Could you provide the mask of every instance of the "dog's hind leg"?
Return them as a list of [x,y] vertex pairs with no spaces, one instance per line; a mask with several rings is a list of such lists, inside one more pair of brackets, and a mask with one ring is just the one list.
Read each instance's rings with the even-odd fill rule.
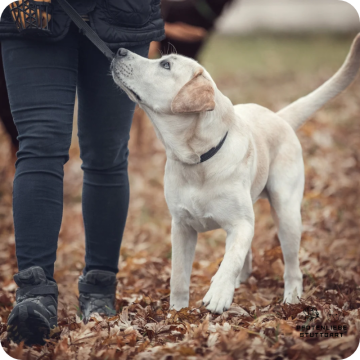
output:
[[197,232],[192,228],[180,223],[173,219],[172,224],[172,266],[170,286],[171,290],[170,299],[170,308],[174,308],[176,311],[189,306],[189,289],[191,273],[197,239]]
[[240,274],[236,279],[235,286],[235,288],[237,288],[241,285],[240,284],[245,282],[250,276],[252,272],[252,252],[251,248],[250,248],[246,256],[244,264]]
[[273,217],[278,229],[278,234],[283,254],[285,264],[284,283],[284,302],[289,303],[297,303],[302,294],[302,275],[299,263],[299,252],[301,237],[301,202],[303,194],[304,184],[303,165],[302,161],[289,167],[281,166],[281,172],[279,168],[270,175],[267,187]]

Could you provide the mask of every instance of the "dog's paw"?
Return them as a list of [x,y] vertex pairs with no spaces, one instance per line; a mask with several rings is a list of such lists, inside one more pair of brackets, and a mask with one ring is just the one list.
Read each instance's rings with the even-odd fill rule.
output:
[[284,294],[284,298],[283,303],[295,304],[299,303],[299,298],[301,297],[302,293],[302,286],[300,285],[296,286],[289,288],[293,290],[285,289]]
[[227,281],[219,282],[221,281],[213,281],[209,290],[203,299],[203,303],[206,308],[213,313],[220,314],[229,309],[232,303],[235,287],[231,282]]
[[178,311],[189,306],[189,292],[187,291],[188,292],[175,293],[171,293],[170,296],[170,308]]

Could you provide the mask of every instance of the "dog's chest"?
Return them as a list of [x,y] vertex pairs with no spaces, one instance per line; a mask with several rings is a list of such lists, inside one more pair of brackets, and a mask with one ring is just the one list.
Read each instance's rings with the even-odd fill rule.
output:
[[187,186],[177,191],[176,199],[174,198],[168,203],[172,216],[191,226],[198,232],[203,232],[219,228],[220,227],[219,222],[220,218],[216,210],[216,206],[217,200],[215,196],[204,190],[200,190],[195,187]]

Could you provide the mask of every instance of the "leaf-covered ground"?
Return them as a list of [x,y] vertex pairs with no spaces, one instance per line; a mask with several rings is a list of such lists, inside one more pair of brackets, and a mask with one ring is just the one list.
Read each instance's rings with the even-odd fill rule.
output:
[[[252,276],[236,290],[232,308],[220,316],[210,314],[199,305],[224,254],[225,233],[221,230],[200,234],[192,273],[190,308],[177,312],[168,309],[171,257],[170,234],[170,217],[163,197],[163,174],[165,155],[162,146],[155,137],[151,124],[138,110],[132,131],[130,163],[131,199],[129,214],[121,252],[117,292],[118,315],[108,319],[96,316],[86,326],[77,312],[77,279],[84,265],[84,233],[81,211],[81,191],[82,177],[77,142],[75,137],[70,151],[71,159],[66,166],[64,214],[60,235],[55,277],[59,285],[59,327],[44,347],[35,346],[31,348],[9,342],[6,337],[6,321],[13,302],[16,288],[11,276],[17,271],[11,208],[13,167],[9,143],[0,129],[0,337],[3,348],[13,357],[19,359],[79,359],[262,359],[315,359],[319,360],[342,359],[352,355],[359,343],[360,319],[360,235],[360,82],[358,79],[348,90],[316,114],[298,133],[303,146],[306,174],[306,186],[302,209],[303,219],[303,233],[300,256],[304,279],[304,293],[300,305],[282,305],[284,266],[281,251],[267,202],[261,200],[255,205],[256,230],[252,247],[254,256]],[[212,38],[200,59],[212,74],[220,89],[235,102],[255,102],[276,110],[320,85],[340,66],[350,46],[352,36],[282,37],[258,36],[239,38]]]

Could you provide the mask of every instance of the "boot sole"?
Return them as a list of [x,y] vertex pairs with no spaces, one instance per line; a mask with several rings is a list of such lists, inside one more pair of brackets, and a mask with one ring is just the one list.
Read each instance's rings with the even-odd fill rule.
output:
[[49,338],[50,330],[50,322],[40,313],[40,305],[29,301],[28,303],[20,304],[15,307],[8,320],[7,333],[8,331],[8,338],[16,343],[25,342],[25,344],[30,346],[35,344],[44,345],[45,343],[44,339]]

